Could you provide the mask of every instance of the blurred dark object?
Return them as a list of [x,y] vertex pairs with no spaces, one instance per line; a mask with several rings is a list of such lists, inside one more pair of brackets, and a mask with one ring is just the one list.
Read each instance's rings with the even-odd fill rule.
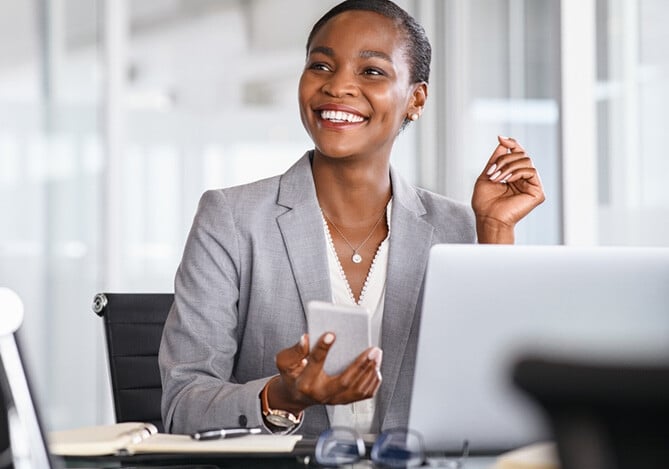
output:
[[663,469],[669,467],[669,365],[640,366],[628,364],[619,365],[567,362],[541,357],[528,357],[519,361],[514,370],[514,380],[518,386],[537,400],[548,414],[563,469]]

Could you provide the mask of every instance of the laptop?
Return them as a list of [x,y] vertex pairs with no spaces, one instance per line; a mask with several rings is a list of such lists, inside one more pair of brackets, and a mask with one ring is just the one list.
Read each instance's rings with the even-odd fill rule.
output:
[[652,365],[669,361],[669,248],[461,245],[435,245],[431,251],[427,269],[409,422],[409,427],[423,434],[427,451],[458,451],[466,439],[473,453],[496,453],[550,438],[548,423],[538,405],[512,383],[512,370],[519,359],[532,353],[539,353],[560,359],[599,363]]
[[23,321],[23,305],[18,296],[12,291],[6,288],[0,288],[0,463],[1,467],[53,469],[62,466],[54,460],[49,453],[44,430],[21,353],[20,347],[17,342],[16,333]]

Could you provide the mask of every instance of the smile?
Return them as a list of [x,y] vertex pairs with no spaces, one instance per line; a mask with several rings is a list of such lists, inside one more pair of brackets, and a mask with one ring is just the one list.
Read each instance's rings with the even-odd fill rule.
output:
[[363,122],[364,118],[358,115],[342,111],[328,110],[324,110],[320,112],[321,119],[336,123],[356,123]]

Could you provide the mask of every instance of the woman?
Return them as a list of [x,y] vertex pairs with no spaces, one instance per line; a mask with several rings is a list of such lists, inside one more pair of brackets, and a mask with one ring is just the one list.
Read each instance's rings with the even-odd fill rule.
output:
[[[420,118],[428,95],[430,46],[421,27],[404,11],[388,0],[348,0],[332,9],[316,23],[307,41],[307,59],[298,88],[301,119],[315,146],[283,175],[242,186],[207,192],[202,197],[175,281],[175,302],[165,326],[160,356],[163,385],[163,420],[169,432],[188,432],[211,426],[258,425],[271,432],[299,432],[313,436],[333,424],[352,426],[365,433],[407,424],[424,275],[430,246],[437,243],[456,242],[512,243],[515,224],[544,199],[541,183],[529,157],[515,140],[502,137],[476,183],[471,210],[464,205],[407,184],[389,165],[393,143],[404,126]],[[331,334],[310,338],[306,334],[305,305],[312,300],[362,304],[371,311],[375,343],[338,376],[327,376],[321,368],[335,337]],[[317,342],[310,354],[309,340]]]

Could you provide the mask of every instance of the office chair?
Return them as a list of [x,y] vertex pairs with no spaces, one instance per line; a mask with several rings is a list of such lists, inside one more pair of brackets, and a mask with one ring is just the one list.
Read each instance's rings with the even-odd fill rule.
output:
[[116,420],[118,422],[138,421],[152,423],[162,432],[164,429],[161,416],[161,401],[162,389],[158,361],[158,354],[163,327],[173,301],[173,293],[99,293],[94,297],[93,311],[104,320],[104,324]]

